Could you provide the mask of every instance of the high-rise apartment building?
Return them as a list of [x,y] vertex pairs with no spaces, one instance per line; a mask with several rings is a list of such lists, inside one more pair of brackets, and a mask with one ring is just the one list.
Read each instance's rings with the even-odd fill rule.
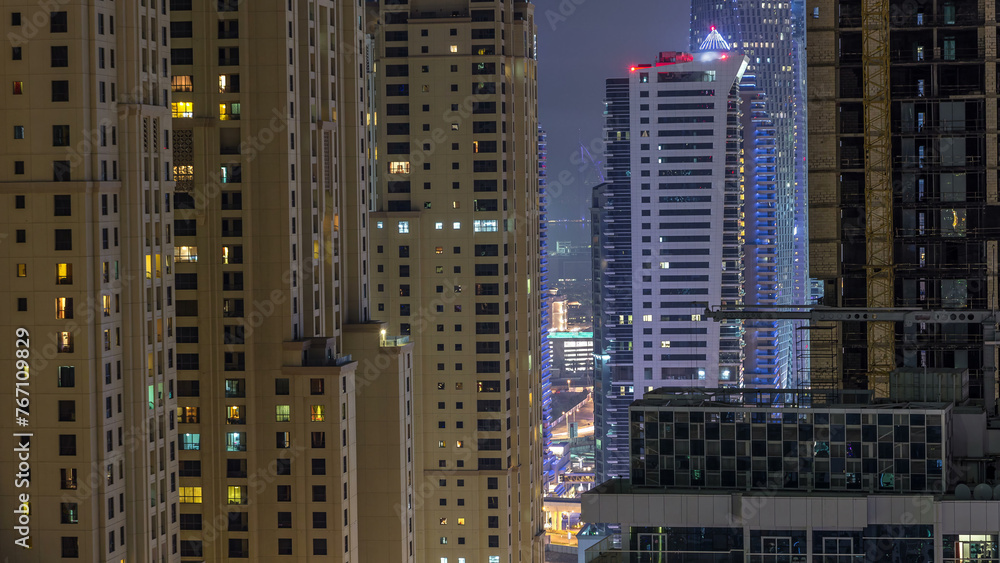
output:
[[[745,54],[749,60],[743,92],[754,90],[753,108],[744,107],[745,118],[757,124],[753,135],[745,135],[744,155],[747,169],[744,176],[747,206],[746,293],[744,304],[748,306],[774,307],[809,303],[807,227],[808,223],[806,163],[805,34],[805,4],[801,0],[762,3],[750,0],[727,2],[692,0],[690,42],[693,50],[714,32],[721,35],[734,49]],[[757,319],[745,323],[746,356],[743,385],[750,387],[776,387],[799,386],[806,383],[798,379],[809,349],[799,321]]]
[[631,67],[628,78],[607,81],[607,184],[595,189],[595,326],[599,384],[596,391],[597,470],[602,478],[627,475],[627,404],[653,386],[736,384],[742,371],[741,325],[738,321],[719,324],[701,319],[706,304],[740,305],[742,294],[742,187],[739,137],[741,133],[739,85],[747,64],[744,56],[729,52],[721,39],[710,38],[697,55],[663,51],[655,63]]
[[460,2],[437,0],[415,0],[380,4],[376,33],[379,177],[375,212],[371,213],[372,315],[389,321],[390,331],[414,339],[414,398],[413,455],[416,479],[413,501],[418,561],[495,562],[542,561],[541,476],[542,472],[541,301],[537,100],[533,5],[512,1]]
[[7,81],[0,118],[4,123],[0,221],[4,225],[0,256],[5,301],[1,306],[5,338],[0,353],[8,376],[0,394],[10,409],[3,426],[0,497],[9,507],[0,518],[0,552],[13,561],[59,561],[176,560],[177,521],[175,391],[173,227],[169,97],[165,5],[132,2],[56,3],[4,2],[1,20],[10,43],[0,60],[0,68]]
[[218,561],[244,557],[266,561],[289,555],[334,557],[342,561],[414,561],[413,533],[403,523],[395,528],[385,522],[408,520],[413,467],[408,461],[412,374],[411,346],[404,339],[388,338],[383,326],[371,323],[367,255],[371,152],[368,48],[362,7],[349,1],[197,2],[175,0],[171,6],[174,171],[177,182],[174,198],[176,247],[180,526],[180,555],[186,559]]
[[[854,2],[820,2],[809,16],[809,140],[811,276],[824,281],[824,305],[839,307],[942,309],[996,309],[997,304],[997,137],[989,133],[997,124],[995,41],[976,38],[994,36],[994,9],[973,1],[904,6],[891,3],[866,9]],[[980,318],[954,316],[960,323],[948,326],[937,323],[842,322],[831,325],[828,338],[813,341],[812,385],[874,389],[879,396],[888,395],[890,379],[903,372],[923,372],[935,379],[968,380],[969,398],[991,400],[996,394],[993,344],[983,341]]]

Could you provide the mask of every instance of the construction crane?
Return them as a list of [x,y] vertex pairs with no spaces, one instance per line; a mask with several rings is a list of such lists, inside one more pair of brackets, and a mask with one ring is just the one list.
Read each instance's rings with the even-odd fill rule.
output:
[[[930,310],[914,308],[854,308],[794,306],[771,307],[725,306],[705,309],[704,317],[715,321],[732,320],[801,320],[813,322],[865,322],[870,327],[874,325],[886,325],[895,351],[895,323],[900,322],[905,326],[922,323],[937,324],[979,324],[983,328],[983,347],[1000,345],[996,338],[997,320],[1000,316],[997,311],[985,310]],[[996,367],[993,353],[983,353],[983,392],[987,413],[996,414]],[[877,372],[869,373],[870,389],[876,398],[889,398],[890,374],[898,367],[894,355],[888,367]]]
[[[891,162],[890,81],[889,32],[889,0],[862,0],[862,56],[863,76],[865,200],[867,307],[874,309],[894,307],[893,220]],[[895,335],[892,323],[879,320],[868,322],[867,329],[869,386],[877,398],[887,397],[889,375],[895,367]]]

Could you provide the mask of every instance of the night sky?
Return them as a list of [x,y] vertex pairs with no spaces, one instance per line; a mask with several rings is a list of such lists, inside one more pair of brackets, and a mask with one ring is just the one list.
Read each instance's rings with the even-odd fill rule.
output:
[[[595,183],[594,172],[581,165],[579,145],[583,142],[597,160],[603,161],[601,144],[604,83],[607,78],[626,76],[631,63],[652,63],[658,51],[688,51],[690,0],[535,0],[535,20],[538,31],[539,121],[548,134],[549,220],[589,218],[590,189]],[[552,247],[557,240],[571,240],[581,244],[589,241],[589,227],[575,224],[568,228],[549,226],[549,240]]]

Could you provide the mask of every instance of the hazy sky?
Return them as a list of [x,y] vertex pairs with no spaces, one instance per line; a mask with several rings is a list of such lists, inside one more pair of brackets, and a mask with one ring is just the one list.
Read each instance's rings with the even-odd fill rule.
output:
[[[690,1],[676,0],[535,0],[535,19],[537,28],[539,79],[539,121],[548,134],[549,219],[582,218],[588,214],[592,173],[581,169],[578,148],[581,142],[589,147],[595,158],[603,161],[600,145],[603,122],[604,81],[608,78],[626,76],[631,63],[652,63],[658,51],[688,50]],[[589,237],[581,231],[566,233],[550,230],[550,244],[568,238],[582,242]]]

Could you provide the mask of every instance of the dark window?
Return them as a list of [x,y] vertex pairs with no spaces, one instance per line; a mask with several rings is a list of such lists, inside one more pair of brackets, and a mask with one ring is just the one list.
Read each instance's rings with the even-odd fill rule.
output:
[[58,420],[61,422],[72,422],[76,421],[76,415],[75,400],[60,400],[58,403]]
[[49,16],[50,20],[50,33],[66,33],[68,30],[67,12],[51,12]]
[[173,48],[171,51],[171,65],[189,65],[193,64],[193,49],[189,48]]
[[315,529],[325,529],[327,526],[327,512],[312,512],[312,527]]
[[54,195],[54,216],[71,216],[71,195]]
[[76,456],[76,434],[69,434],[67,435],[59,435],[59,456]]
[[292,547],[293,543],[291,538],[278,538],[278,555],[293,555]]
[[313,538],[313,555],[328,555],[327,544],[327,540],[322,538]]
[[202,530],[202,514],[182,514],[180,516],[180,530]]
[[53,162],[53,181],[70,181],[71,177],[71,170],[70,161],[66,160],[57,160]]
[[51,64],[52,67],[68,67],[68,46],[50,46]]
[[70,129],[69,125],[52,125],[52,146],[70,146]]
[[79,541],[77,537],[61,537],[61,556],[64,558],[79,558]]
[[51,82],[51,101],[56,102],[60,102],[69,101],[69,81],[65,80],[55,80]]
[[72,250],[72,229],[55,229],[54,238],[55,236],[55,250]]
[[291,485],[277,485],[277,502],[291,502]]
[[277,512],[277,528],[292,528],[292,516],[291,512]]

